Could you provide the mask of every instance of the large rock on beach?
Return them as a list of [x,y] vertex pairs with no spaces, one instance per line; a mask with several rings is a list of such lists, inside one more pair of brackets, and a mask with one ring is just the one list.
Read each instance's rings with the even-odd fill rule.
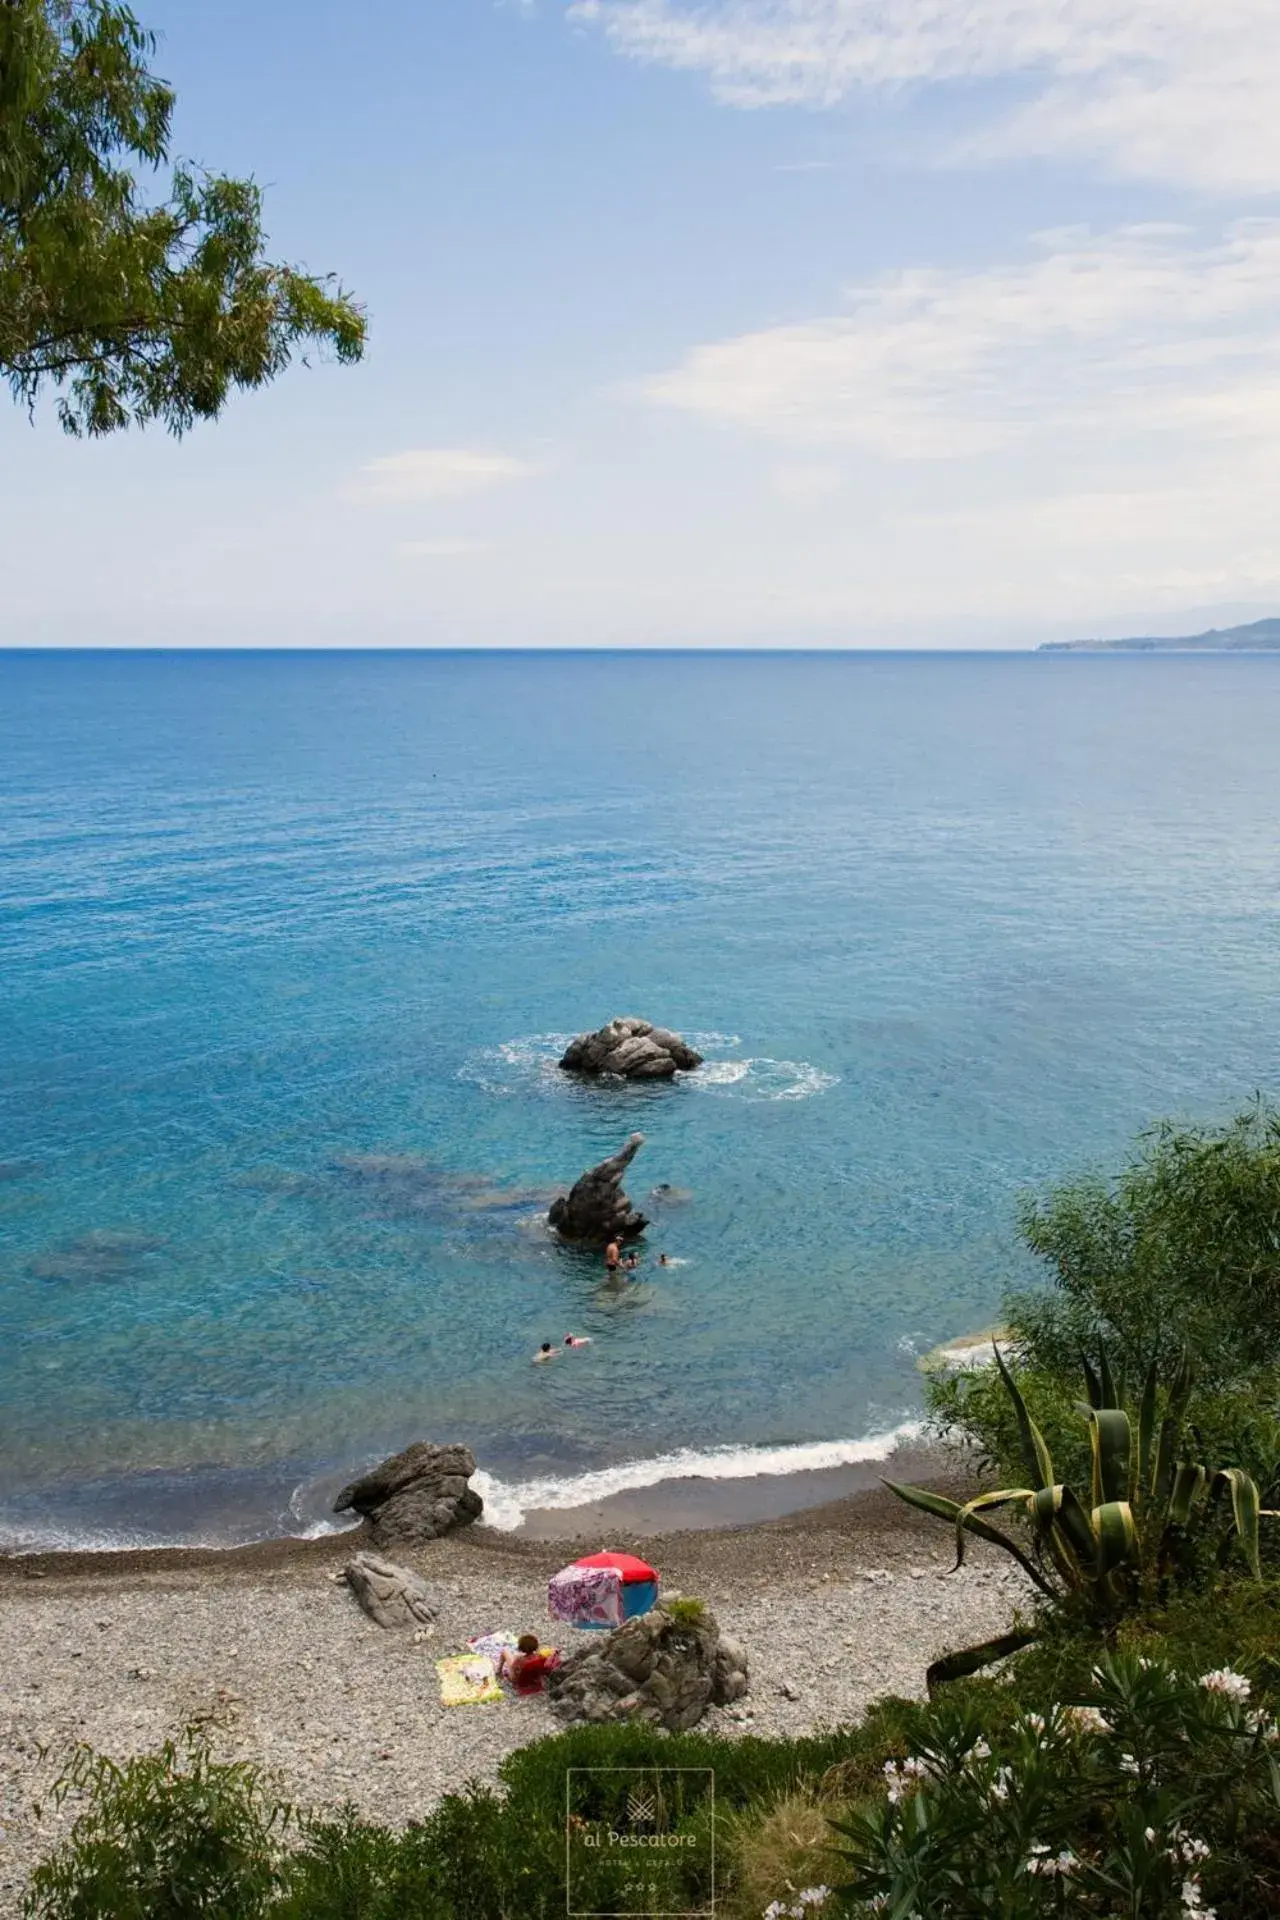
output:
[[548,1213],[549,1224],[566,1239],[604,1246],[612,1240],[635,1237],[647,1226],[646,1217],[635,1209],[621,1186],[625,1171],[644,1142],[643,1134],[635,1133],[618,1153],[586,1172],[576,1181],[569,1194],[553,1201]]
[[713,1615],[705,1609],[679,1608],[671,1612],[662,1606],[626,1622],[621,1628],[574,1655],[548,1677],[548,1693],[553,1713],[563,1722],[637,1721],[679,1732],[696,1725],[709,1706],[730,1704],[748,1692],[747,1659],[743,1648],[721,1633]]
[[425,1583],[415,1572],[368,1552],[360,1552],[345,1568],[346,1581],[365,1613],[383,1628],[399,1628],[408,1626],[432,1628],[437,1613]]
[[483,1511],[483,1498],[467,1484],[477,1468],[472,1450],[462,1445],[441,1446],[419,1441],[384,1462],[357,1481],[343,1488],[334,1502],[334,1512],[357,1511],[369,1522],[370,1538],[376,1547],[420,1544],[474,1522]]
[[702,1064],[702,1056],[671,1031],[635,1017],[617,1017],[595,1032],[580,1034],[570,1044],[558,1063],[563,1070],[590,1075],[608,1074],[629,1079],[669,1078],[677,1071],[692,1071]]

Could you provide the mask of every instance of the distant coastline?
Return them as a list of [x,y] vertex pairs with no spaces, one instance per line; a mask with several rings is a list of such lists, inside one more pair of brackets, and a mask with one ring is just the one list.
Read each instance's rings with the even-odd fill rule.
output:
[[1135,637],[1119,639],[1084,639],[1041,643],[1038,651],[1135,652],[1262,652],[1280,651],[1280,617],[1271,617],[1229,629],[1213,629],[1191,636],[1167,637]]

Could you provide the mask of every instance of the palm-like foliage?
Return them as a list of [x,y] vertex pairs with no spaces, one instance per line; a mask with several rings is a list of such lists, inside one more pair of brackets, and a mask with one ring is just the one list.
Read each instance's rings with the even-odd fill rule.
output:
[[[1050,1451],[997,1347],[995,1361],[1015,1411],[1028,1485],[988,1492],[962,1504],[926,1489],[885,1482],[904,1501],[955,1526],[958,1568],[963,1562],[966,1534],[976,1535],[1012,1555],[1047,1602],[1071,1605],[1093,1623],[1106,1629],[1123,1613],[1154,1597],[1186,1556],[1188,1542],[1218,1531],[1218,1559],[1223,1562],[1237,1545],[1255,1578],[1260,1578],[1259,1521],[1264,1512],[1255,1480],[1238,1466],[1216,1469],[1180,1457],[1193,1385],[1191,1368],[1183,1358],[1162,1394],[1156,1361],[1148,1369],[1135,1419],[1125,1405],[1104,1350],[1097,1368],[1081,1357],[1088,1400],[1080,1409],[1090,1428],[1093,1473],[1087,1497],[1057,1479]],[[1032,1627],[940,1660],[930,1670],[930,1683],[970,1673],[1037,1637]],[[1031,1526],[1030,1552],[985,1516],[1001,1509],[1020,1509]]]

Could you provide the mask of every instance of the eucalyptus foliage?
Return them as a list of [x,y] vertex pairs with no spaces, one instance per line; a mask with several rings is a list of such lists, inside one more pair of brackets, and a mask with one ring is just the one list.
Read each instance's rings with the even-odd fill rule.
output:
[[175,435],[219,413],[233,389],[259,387],[283,370],[298,349],[312,343],[347,363],[361,358],[365,337],[364,312],[330,277],[318,278],[266,259],[259,186],[185,165],[174,169],[163,197],[148,197],[139,186],[138,169],[155,173],[169,162],[173,91],[147,68],[156,43],[127,7],[110,0],[0,0],[0,369],[17,401],[30,409],[47,386],[57,391],[60,422],[69,433],[101,435],[134,423],[161,421]]
[[1181,1126],[1165,1121],[1143,1136],[1128,1163],[1115,1177],[1088,1176],[1056,1186],[1021,1207],[1020,1230],[1025,1243],[1049,1268],[1054,1286],[1048,1291],[1014,1293],[1005,1303],[1004,1317],[1030,1365],[1063,1374],[1073,1369],[1080,1344],[1102,1339],[1138,1373],[1154,1360],[1170,1366],[1183,1349],[1195,1352],[1198,1382],[1207,1390],[1240,1383],[1273,1370],[1280,1350],[1280,1112],[1259,1098],[1223,1127]]
[[[993,1347],[997,1367],[1017,1424],[1027,1484],[985,1492],[961,1504],[927,1489],[886,1482],[902,1500],[955,1526],[958,1568],[970,1533],[1011,1554],[1046,1601],[1071,1604],[1087,1621],[1102,1627],[1155,1598],[1172,1582],[1205,1569],[1205,1547],[1212,1546],[1216,1565],[1237,1545],[1255,1579],[1260,1579],[1259,1524],[1263,1511],[1256,1481],[1239,1466],[1211,1469],[1182,1455],[1194,1376],[1183,1360],[1163,1391],[1156,1360],[1147,1369],[1135,1420],[1126,1406],[1123,1381],[1118,1387],[1104,1349],[1097,1368],[1082,1360],[1088,1403],[1080,1408],[1089,1431],[1091,1483],[1081,1491],[1056,1476],[1052,1454],[997,1346]],[[934,1664],[931,1682],[971,1672],[1036,1637],[1028,1627]],[[1030,1526],[1030,1551],[985,1516],[1002,1508],[1020,1511]]]

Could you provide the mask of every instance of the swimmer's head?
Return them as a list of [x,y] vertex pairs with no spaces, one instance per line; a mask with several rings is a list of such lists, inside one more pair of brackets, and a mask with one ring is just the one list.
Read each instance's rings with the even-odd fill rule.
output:
[[548,1353],[553,1350],[550,1342],[543,1342],[541,1345],[540,1351],[544,1353]]

